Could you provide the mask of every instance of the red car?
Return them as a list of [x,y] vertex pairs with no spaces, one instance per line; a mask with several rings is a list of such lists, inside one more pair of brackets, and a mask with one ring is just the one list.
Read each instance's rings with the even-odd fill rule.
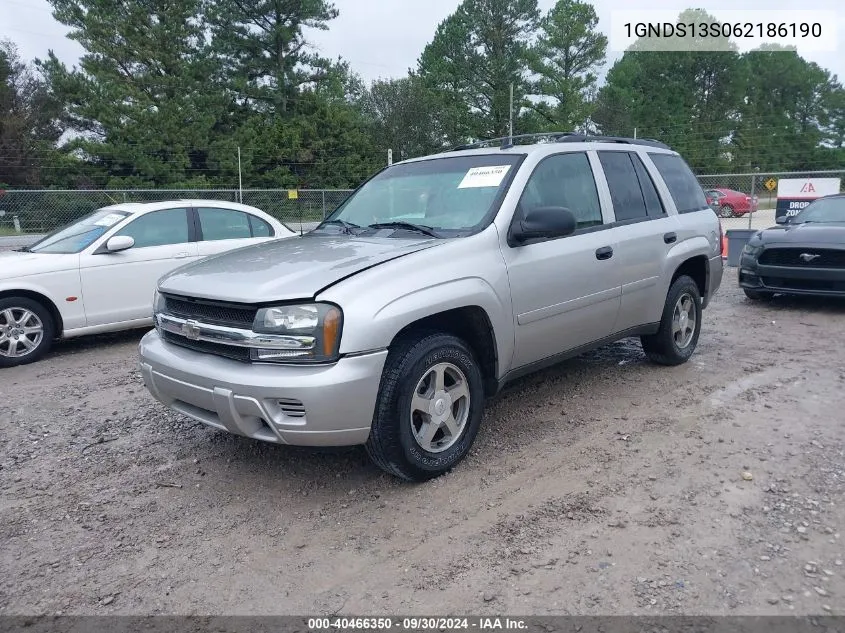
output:
[[758,207],[758,200],[757,196],[752,197],[742,192],[724,188],[705,189],[705,193],[712,207],[717,210],[719,217],[726,218],[737,217],[752,212],[756,212]]

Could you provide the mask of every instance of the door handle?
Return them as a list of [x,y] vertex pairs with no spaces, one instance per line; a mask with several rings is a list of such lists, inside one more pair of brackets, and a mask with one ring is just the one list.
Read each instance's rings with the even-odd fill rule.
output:
[[611,246],[606,246],[600,248],[595,251],[596,258],[599,260],[605,260],[610,259],[613,255],[613,250]]
[[677,237],[676,233],[672,232],[671,232],[663,234],[663,239],[666,244],[670,244],[676,242],[677,238]]
[[177,259],[187,258],[189,255],[189,253],[187,252],[182,252],[174,255],[174,258]]

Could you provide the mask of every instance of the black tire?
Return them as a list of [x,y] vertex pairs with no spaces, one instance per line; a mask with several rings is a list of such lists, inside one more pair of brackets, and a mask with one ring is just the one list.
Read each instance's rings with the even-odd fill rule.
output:
[[[414,333],[397,339],[391,347],[383,372],[371,431],[366,446],[367,452],[374,463],[384,471],[408,481],[425,481],[442,475],[461,461],[469,451],[479,430],[485,398],[481,371],[472,351],[461,339],[442,333]],[[468,416],[455,443],[441,452],[428,452],[414,438],[411,400],[418,382],[438,363],[450,363],[459,369],[466,378],[469,395]]]
[[730,205],[724,205],[720,207],[719,213],[719,217],[724,218],[731,218],[736,217],[733,207]]
[[755,290],[753,289],[743,288],[743,290],[748,299],[755,301],[770,301],[773,297],[773,293],[771,292]]
[[[55,322],[51,313],[44,305],[34,300],[25,297],[13,296],[0,299],[0,342],[0,368],[12,367],[30,363],[40,360],[51,348],[56,331]],[[43,329],[43,333],[35,348],[24,355],[11,357],[7,354],[13,341],[4,336],[7,320],[5,314],[7,310],[11,310],[14,316],[19,318],[21,310],[27,310],[33,313],[40,322]],[[19,344],[15,343],[16,349]]]
[[[641,336],[641,342],[645,353],[650,360],[658,364],[670,366],[683,364],[691,357],[695,350],[699,338],[703,314],[700,291],[694,280],[690,276],[682,275],[673,282],[668,292],[658,332],[653,335]],[[676,305],[685,294],[692,299],[696,320],[694,325],[692,337],[688,344],[682,348],[677,343],[673,334],[673,317]]]

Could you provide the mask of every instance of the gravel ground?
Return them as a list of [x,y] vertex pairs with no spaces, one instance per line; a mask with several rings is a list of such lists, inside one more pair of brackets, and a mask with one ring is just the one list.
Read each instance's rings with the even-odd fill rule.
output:
[[0,614],[461,614],[842,614],[845,610],[844,484],[845,302],[781,299],[768,306],[749,303],[736,288],[733,270],[707,312],[698,352],[684,367],[663,368],[647,364],[637,341],[624,341],[515,383],[491,402],[472,455],[452,473],[421,486],[399,483],[372,467],[361,449],[320,452],[264,444],[211,431],[156,404],[143,388],[136,366],[137,332],[67,342],[41,363],[2,372],[0,392]]

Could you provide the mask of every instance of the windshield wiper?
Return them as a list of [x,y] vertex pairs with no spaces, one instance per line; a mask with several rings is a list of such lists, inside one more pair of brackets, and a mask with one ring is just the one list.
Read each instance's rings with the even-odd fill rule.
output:
[[344,220],[338,219],[323,221],[317,228],[321,228],[327,225],[333,225],[338,226],[345,230],[346,233],[352,233],[352,229],[361,229],[362,227],[356,224],[348,222]]
[[377,223],[366,226],[366,228],[372,229],[387,228],[405,229],[418,232],[432,237],[439,238],[440,236],[434,231],[432,227],[401,221],[394,221],[390,222]]
[[17,252],[27,253],[28,252],[32,252],[29,246],[22,246],[22,247],[15,249],[13,249]]

